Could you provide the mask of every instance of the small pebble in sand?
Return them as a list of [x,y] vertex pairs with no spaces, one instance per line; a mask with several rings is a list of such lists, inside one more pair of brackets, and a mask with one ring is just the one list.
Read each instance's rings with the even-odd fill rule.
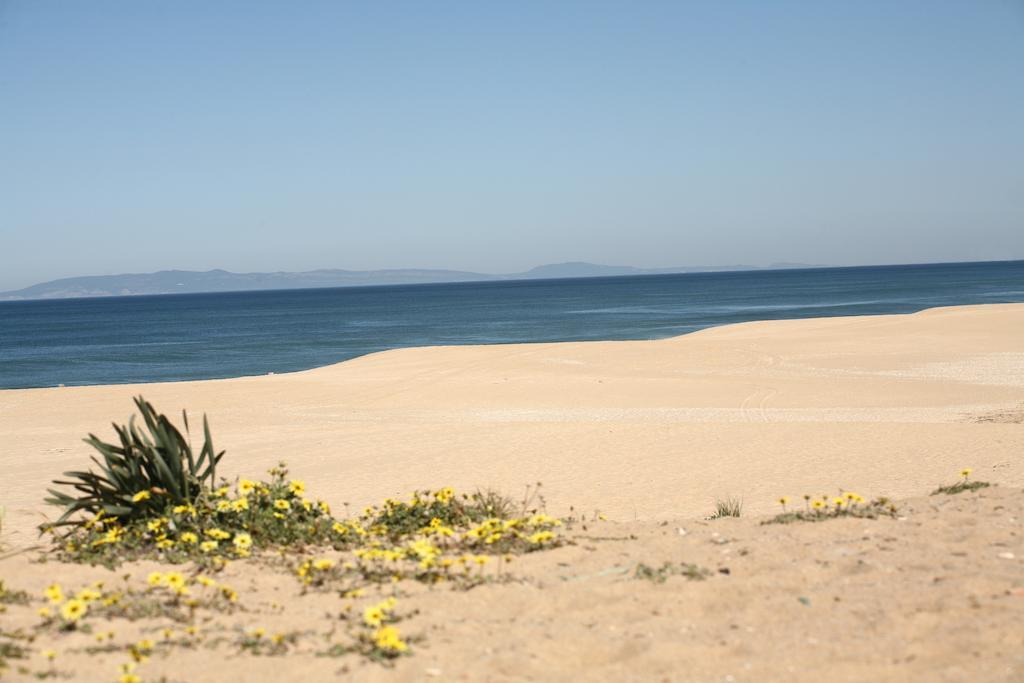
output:
[[998,554],[998,557],[1004,559],[1009,559],[1011,560],[1015,558],[1015,557],[1014,553],[1010,552],[1003,552]]

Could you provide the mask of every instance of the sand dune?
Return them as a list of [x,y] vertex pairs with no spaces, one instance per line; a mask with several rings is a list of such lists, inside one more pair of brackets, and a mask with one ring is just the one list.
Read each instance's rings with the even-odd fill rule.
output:
[[550,510],[600,510],[615,520],[661,519],[705,514],[718,496],[742,496],[752,514],[767,511],[777,494],[840,486],[899,497],[913,495],[968,464],[989,481],[1024,486],[1021,456],[1024,441],[1024,304],[938,308],[911,315],[756,322],[716,328],[668,340],[426,348],[395,350],[294,374],[193,382],[0,391],[0,499],[8,510],[8,529],[19,544],[34,540],[33,528],[48,511],[40,503],[47,482],[63,470],[80,466],[90,450],[80,439],[91,430],[110,437],[110,420],[124,421],[131,412],[130,396],[141,393],[165,412],[208,413],[218,446],[228,449],[225,475],[258,474],[282,458],[334,505],[360,505],[417,488],[451,485],[464,489],[490,485],[514,493],[530,482],[543,481]]

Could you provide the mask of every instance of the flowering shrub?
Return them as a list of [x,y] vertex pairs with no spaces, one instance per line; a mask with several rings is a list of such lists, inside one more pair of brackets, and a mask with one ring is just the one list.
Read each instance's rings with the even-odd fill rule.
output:
[[56,536],[61,559],[79,562],[99,563],[113,566],[123,561],[145,557],[176,563],[193,560],[205,565],[221,563],[224,559],[248,557],[254,548],[312,544],[329,545],[338,538],[332,528],[335,523],[325,502],[307,499],[303,481],[289,480],[287,468],[282,464],[270,470],[270,482],[239,481],[235,486],[222,482],[219,487],[200,496],[191,504],[168,504],[162,509],[147,508],[148,514],[135,517],[108,516],[102,512],[72,527],[69,533],[59,535],[55,526],[43,528]]

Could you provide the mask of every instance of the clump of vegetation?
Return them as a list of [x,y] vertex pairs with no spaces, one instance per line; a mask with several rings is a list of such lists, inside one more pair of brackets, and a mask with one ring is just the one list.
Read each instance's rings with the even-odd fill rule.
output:
[[935,495],[944,494],[949,495],[958,494],[967,491],[973,491],[991,486],[990,482],[978,481],[971,481],[970,476],[973,470],[970,468],[965,468],[959,472],[961,479],[954,484],[942,486],[933,491],[931,495]]
[[681,576],[689,580],[703,580],[712,575],[710,571],[695,564],[666,562],[660,567],[653,567],[643,563],[639,563],[636,568],[634,574],[635,579],[647,580],[656,583],[663,583],[671,576]]
[[883,516],[896,517],[898,510],[894,503],[884,496],[870,501],[853,492],[845,492],[835,497],[824,495],[816,497],[804,494],[804,509],[789,510],[791,500],[787,495],[777,499],[784,511],[761,524],[788,523],[803,521],[817,522],[842,517],[851,517],[875,519]]
[[741,499],[730,497],[724,500],[720,499],[716,500],[715,511],[706,519],[711,520],[727,517],[741,517],[743,504]]
[[[56,485],[74,488],[79,494],[68,494],[61,490],[50,489],[51,497],[46,501],[64,508],[64,512],[54,526],[80,525],[73,517],[77,513],[102,514],[123,524],[135,519],[157,516],[170,505],[182,506],[195,505],[206,491],[212,491],[216,475],[216,467],[225,452],[215,453],[207,419],[203,419],[205,441],[198,457],[194,456],[189,440],[162,414],[158,414],[152,405],[139,396],[134,401],[145,423],[146,432],[137,427],[134,414],[126,425],[113,424],[121,445],[106,443],[91,433],[85,441],[99,452],[104,461],[92,458],[100,472],[78,471],[64,473],[71,480],[55,480]],[[183,411],[182,418],[188,435],[188,415]]]
[[166,499],[162,508],[150,505],[151,496],[138,496],[137,504],[146,504],[142,513],[117,516],[101,510],[91,517],[77,517],[64,521],[72,530],[61,535],[54,524],[43,529],[56,535],[60,559],[112,566],[131,559],[147,558],[176,563],[192,560],[206,566],[221,564],[227,559],[248,557],[254,549],[277,547],[300,547],[308,545],[331,545],[339,541],[332,527],[337,523],[325,502],[306,498],[304,481],[289,479],[287,467],[282,463],[269,471],[270,480],[259,482],[244,479],[232,484],[222,481],[218,487],[203,491],[188,504]]
[[[199,567],[193,572],[152,571],[142,591],[125,586],[113,591],[94,584],[69,595],[56,583],[46,590],[48,605],[40,609],[41,628],[72,632],[93,618],[162,618],[188,625],[185,646],[194,646],[196,610],[211,608],[229,611],[236,609],[236,592],[198,571],[223,567],[229,561],[261,554],[263,563],[286,565],[308,590],[336,591],[346,600],[404,579],[468,589],[486,581],[504,579],[503,569],[518,554],[556,547],[564,542],[558,531],[563,523],[533,506],[540,489],[528,487],[521,504],[492,490],[458,495],[451,487],[414,492],[408,500],[389,499],[347,519],[336,519],[325,502],[308,498],[304,481],[290,478],[284,462],[269,470],[268,481],[216,479],[216,468],[225,452],[215,452],[205,416],[203,446],[197,457],[189,446],[187,417],[183,412],[184,434],[141,397],[134,399],[145,428],[130,420],[127,426],[114,425],[121,444],[107,444],[91,434],[87,440],[103,457],[93,459],[100,472],[67,472],[47,501],[62,508],[61,518],[41,530],[52,535],[57,559],[115,566],[127,560],[146,559],[176,564],[193,561]],[[393,597],[383,602],[365,607],[361,621],[342,615],[350,624],[351,643],[332,646],[326,654],[357,653],[383,663],[410,652],[410,641],[399,633]],[[236,642],[241,650],[258,655],[285,654],[302,634],[285,632],[270,636],[258,629],[241,633]],[[150,641],[142,641],[132,652],[137,663],[154,648]],[[167,648],[179,643],[166,637],[158,647]],[[497,565],[496,576],[485,567]]]
[[9,589],[6,585],[4,581],[0,578],[0,614],[4,611],[6,605],[24,605],[29,603],[29,597],[26,591]]

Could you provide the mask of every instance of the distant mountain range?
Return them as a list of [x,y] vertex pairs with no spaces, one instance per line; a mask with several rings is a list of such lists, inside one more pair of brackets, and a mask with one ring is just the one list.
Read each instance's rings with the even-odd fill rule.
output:
[[463,271],[404,269],[361,271],[327,269],[302,272],[234,273],[218,269],[204,272],[171,270],[154,273],[88,276],[59,279],[8,292],[0,292],[0,300],[46,299],[220,292],[380,285],[512,280],[575,278],[613,276],[818,267],[813,265],[782,263],[764,267],[740,265],[710,267],[704,266],[651,269],[602,265],[580,262],[541,265],[525,272],[510,274],[487,274]]

